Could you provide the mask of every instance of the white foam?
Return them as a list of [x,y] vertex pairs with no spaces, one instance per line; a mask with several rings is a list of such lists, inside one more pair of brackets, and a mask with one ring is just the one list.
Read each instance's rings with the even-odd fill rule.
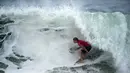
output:
[[[83,33],[86,38],[86,40],[90,41],[92,43],[97,46],[98,46],[104,50],[109,51],[113,54],[114,57],[116,62],[115,65],[119,68],[123,70],[125,72],[127,69],[128,71],[128,64],[127,66],[128,62],[125,62],[125,68],[124,66],[125,69],[121,68],[120,68],[122,61],[123,58],[125,61],[127,61],[128,56],[127,58],[124,58],[125,57],[124,53],[125,54],[124,50],[129,48],[125,48],[125,42],[127,30],[127,24],[125,16],[121,13],[118,12],[110,14],[111,13],[93,13],[87,12],[89,13],[85,13],[85,15],[79,14],[79,15],[78,18],[76,15],[77,23],[81,25],[76,25],[81,29],[82,35]],[[80,16],[82,17],[79,18],[79,17]]]

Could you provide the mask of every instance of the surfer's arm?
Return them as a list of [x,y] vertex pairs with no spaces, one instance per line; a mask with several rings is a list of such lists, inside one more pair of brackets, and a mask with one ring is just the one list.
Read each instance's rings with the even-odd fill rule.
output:
[[88,52],[86,48],[84,46],[80,45],[81,48],[87,52]]

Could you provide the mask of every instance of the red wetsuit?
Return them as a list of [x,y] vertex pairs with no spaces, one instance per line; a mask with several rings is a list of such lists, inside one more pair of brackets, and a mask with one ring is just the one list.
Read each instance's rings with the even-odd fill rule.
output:
[[87,42],[82,40],[78,40],[78,45],[81,46],[81,45],[85,47],[90,46],[92,46]]
[[[91,44],[87,42],[82,40],[78,40],[78,45],[80,46],[84,46],[88,51],[88,53],[91,49]],[[83,53],[86,53],[86,51],[82,50]]]

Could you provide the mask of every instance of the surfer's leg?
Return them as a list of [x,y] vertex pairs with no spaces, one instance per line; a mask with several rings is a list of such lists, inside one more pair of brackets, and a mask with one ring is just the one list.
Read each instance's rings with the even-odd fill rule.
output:
[[84,50],[82,50],[82,58],[85,59],[85,58],[87,54],[88,53]]
[[84,60],[87,54],[88,53],[86,53],[82,55],[83,60]]
[[83,52],[84,56],[83,55],[84,60],[91,49],[93,47],[89,46],[86,46],[88,47],[84,47],[86,48],[88,52]]
[[82,53],[82,58],[83,60],[87,58],[86,57],[88,53],[86,52],[84,53]]
[[83,61],[85,57],[85,51],[81,50],[79,51],[80,55],[80,63],[83,63]]
[[80,59],[80,63],[83,63],[84,57],[84,55],[81,51]]
[[79,53],[80,57],[79,61],[80,63],[83,59],[82,58],[82,51],[80,49]]

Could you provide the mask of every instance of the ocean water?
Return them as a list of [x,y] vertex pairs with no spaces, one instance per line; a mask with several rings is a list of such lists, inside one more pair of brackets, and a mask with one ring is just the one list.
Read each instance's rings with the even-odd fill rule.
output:
[[[130,51],[130,45],[129,47],[130,39],[129,41],[130,35],[130,25],[129,27],[130,21],[130,16],[129,14],[125,14],[122,12],[117,11],[115,12],[107,12],[97,11],[99,12],[92,11],[94,12],[88,11],[82,11],[75,8],[69,7],[71,6],[66,6],[59,8],[46,9],[46,8],[37,7],[31,6],[33,7],[21,8],[9,8],[1,7],[0,12],[1,15],[5,15],[10,19],[14,21],[14,23],[8,23],[1,27],[6,27],[2,33],[7,33],[7,31],[13,33],[6,39],[4,39],[3,48],[1,48],[1,59],[0,61],[9,65],[9,67],[5,70],[3,70],[7,73],[46,73],[44,72],[51,73],[104,73],[129,73],[130,65],[130,55],[129,57]],[[84,66],[76,67],[72,67],[74,63],[79,57],[78,52],[72,53],[69,52],[69,48],[76,46],[72,41],[73,36],[74,37],[76,36],[81,39],[88,41],[99,50],[95,52],[93,55],[90,55],[93,59],[94,60],[88,59],[88,63]],[[17,65],[16,65],[9,61],[4,58],[6,57],[13,54],[13,52],[29,57],[34,60],[28,60],[24,62],[20,63],[21,69],[17,69]],[[100,50],[104,52],[101,55],[97,57],[93,56],[95,54],[97,56]],[[71,70],[73,68],[75,71]]]

